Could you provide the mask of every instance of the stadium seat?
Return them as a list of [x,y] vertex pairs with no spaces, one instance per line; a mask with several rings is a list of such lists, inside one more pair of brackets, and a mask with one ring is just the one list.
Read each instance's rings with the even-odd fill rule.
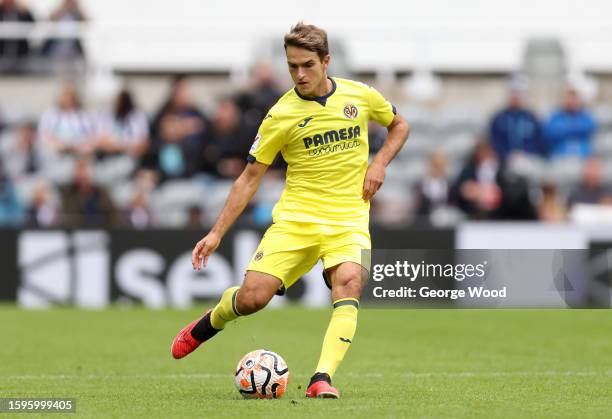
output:
[[431,151],[437,148],[436,139],[433,135],[428,135],[416,133],[411,133],[410,137],[404,146],[400,151],[399,156],[401,160],[413,158],[416,156],[422,156],[427,154]]
[[454,133],[458,131],[470,133],[474,136],[479,136],[485,131],[487,122],[486,115],[477,109],[466,105],[462,106],[458,105],[454,105],[441,109],[436,116],[436,126],[439,133],[444,136]]
[[189,207],[198,206],[203,207],[203,202],[209,194],[205,187],[199,183],[188,180],[181,180],[169,180],[152,193],[151,198],[151,208],[156,218],[163,227],[180,227],[184,225],[187,220]]
[[264,177],[261,181],[260,186],[253,199],[253,202],[258,203],[273,203],[277,202],[280,198],[284,188],[285,184],[284,180],[277,179],[270,177]]
[[57,185],[67,185],[72,179],[76,165],[76,161],[75,157],[67,155],[62,156],[42,153],[42,177]]
[[376,209],[373,214],[373,220],[383,223],[395,224],[405,222],[411,211],[414,201],[411,185],[397,179],[388,179],[376,194],[374,200],[374,206]]
[[114,185],[109,185],[109,193],[114,204],[118,208],[124,208],[128,207],[132,200],[134,196],[136,189],[134,181],[125,181]]
[[603,173],[603,182],[608,185],[612,184],[612,154],[608,154],[605,159],[602,159]]
[[599,129],[603,131],[604,130],[612,130],[612,106],[607,104],[598,106],[593,109],[593,113],[598,124]]
[[537,185],[544,183],[545,180],[549,180],[547,176],[548,162],[537,156],[521,153],[515,153],[507,160],[507,170],[511,173],[524,178],[528,179],[530,183]]
[[555,158],[548,163],[545,171],[544,180],[548,183],[552,183],[564,188],[568,187],[579,182],[582,176],[583,166],[583,161],[578,158],[569,157],[567,158]]
[[566,58],[563,46],[559,40],[555,38],[537,38],[528,40],[523,59],[523,71],[529,78],[536,79],[544,79],[548,80],[555,79],[560,79],[564,77],[567,71]]
[[223,207],[232,186],[232,180],[218,180],[210,185],[210,187],[206,190],[206,194],[199,196],[200,203],[204,211],[205,218],[208,223],[212,225],[216,219],[217,216]]
[[442,137],[438,147],[443,149],[445,153],[455,159],[464,159],[471,153],[478,139],[478,137],[468,130],[464,130],[460,131],[450,132],[449,135]]
[[111,186],[127,179],[136,167],[136,162],[134,158],[128,155],[122,155],[120,156],[107,158],[95,164],[93,176],[96,183],[105,186]]
[[593,153],[597,156],[604,158],[612,156],[612,129],[608,129],[606,130],[602,130],[598,132],[593,140]]

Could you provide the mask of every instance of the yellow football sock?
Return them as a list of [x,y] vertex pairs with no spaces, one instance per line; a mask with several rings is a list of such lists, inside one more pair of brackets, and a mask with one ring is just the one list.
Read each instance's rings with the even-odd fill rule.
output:
[[211,324],[213,328],[220,330],[224,328],[227,323],[234,320],[241,315],[237,310],[235,304],[237,293],[240,287],[236,286],[227,289],[223,294],[218,304],[214,308],[211,314]]
[[357,299],[351,298],[345,298],[337,300],[333,304],[333,313],[324,339],[320,358],[315,372],[326,373],[331,377],[343,359],[353,339],[356,329],[359,303]]

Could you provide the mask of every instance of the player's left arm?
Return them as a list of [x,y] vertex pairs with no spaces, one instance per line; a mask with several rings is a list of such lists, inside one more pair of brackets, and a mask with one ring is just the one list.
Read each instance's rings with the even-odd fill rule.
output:
[[410,128],[405,119],[398,113],[397,113],[387,128],[388,134],[384,142],[383,146],[374,157],[367,170],[364,181],[363,194],[364,201],[370,200],[383,184],[385,177],[386,168],[388,165],[401,149],[408,137]]

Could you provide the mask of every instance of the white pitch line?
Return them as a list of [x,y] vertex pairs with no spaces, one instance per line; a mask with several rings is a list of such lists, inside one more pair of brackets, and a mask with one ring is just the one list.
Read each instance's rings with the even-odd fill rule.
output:
[[535,377],[550,376],[583,376],[587,377],[602,376],[612,376],[612,371],[530,371],[517,371],[513,372],[433,372],[407,373],[389,376],[394,376],[410,378],[431,377],[447,377],[451,378],[472,377],[482,378],[493,377],[527,377],[531,376]]
[[155,374],[115,375],[97,375],[93,374],[77,375],[54,374],[32,375],[20,375],[0,376],[0,378],[11,380],[70,380],[83,379],[90,380],[131,379],[179,379],[183,380],[198,379],[208,379],[225,378],[232,375],[231,374],[216,374]]
[[[612,371],[509,371],[507,372],[500,371],[496,372],[415,372],[386,374],[378,373],[345,373],[341,376],[359,378],[473,378],[524,377],[544,377],[548,376],[555,377],[612,377]],[[226,378],[231,376],[231,374],[216,373],[171,373],[165,374],[131,374],[119,375],[97,374],[72,375],[58,374],[44,374],[14,375],[4,376],[3,379],[24,380],[66,380],[83,379],[96,380],[119,379],[196,379],[205,379]],[[296,377],[308,377],[308,375],[304,374]]]

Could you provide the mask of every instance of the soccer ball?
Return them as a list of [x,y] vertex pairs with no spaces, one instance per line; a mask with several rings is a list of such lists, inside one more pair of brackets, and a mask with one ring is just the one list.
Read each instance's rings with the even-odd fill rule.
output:
[[270,399],[277,398],[281,398],[285,392],[290,376],[287,364],[279,354],[271,351],[261,349],[247,353],[239,362],[236,368],[235,377],[235,383],[237,388],[244,398],[265,398]]

